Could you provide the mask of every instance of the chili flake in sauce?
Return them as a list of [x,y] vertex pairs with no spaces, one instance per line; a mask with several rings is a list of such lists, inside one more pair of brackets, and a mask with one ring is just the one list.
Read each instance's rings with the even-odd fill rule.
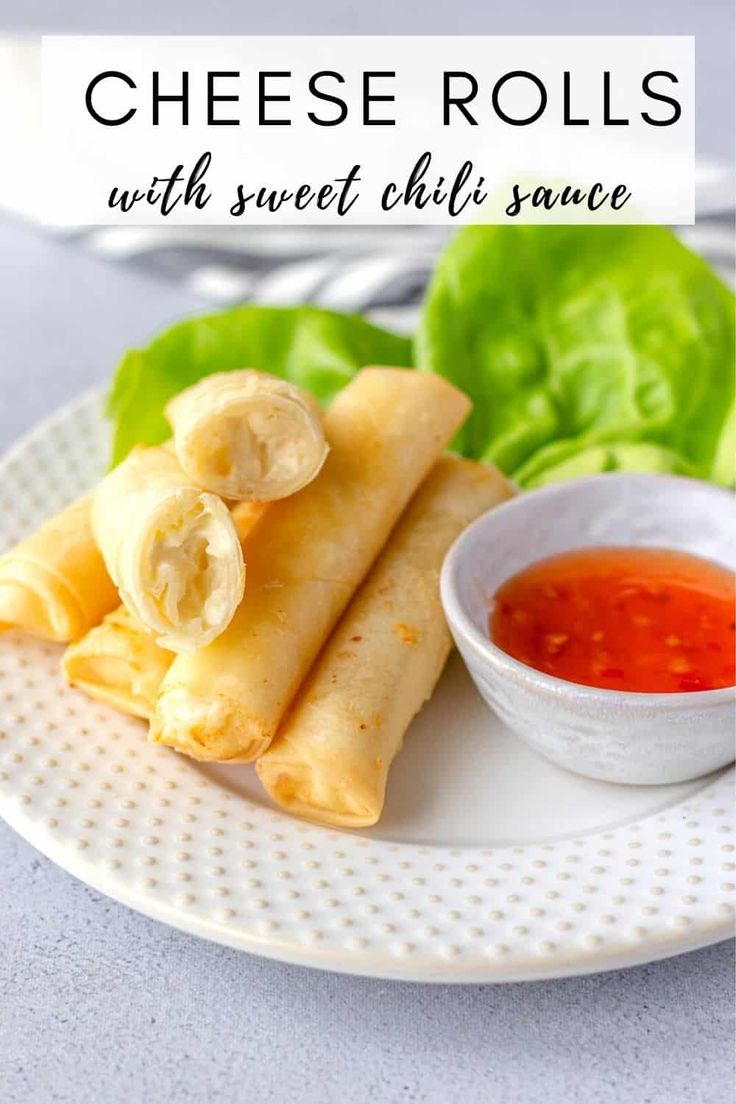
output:
[[490,638],[506,653],[536,669],[567,681],[604,688],[643,692],[673,692],[711,690],[736,684],[734,585],[734,573],[715,563],[681,551],[651,548],[603,547],[576,550],[537,561],[505,582],[495,594],[489,620]]

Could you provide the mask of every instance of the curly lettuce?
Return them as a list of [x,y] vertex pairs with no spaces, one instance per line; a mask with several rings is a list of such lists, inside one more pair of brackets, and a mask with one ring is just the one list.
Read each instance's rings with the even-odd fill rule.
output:
[[250,366],[282,376],[309,390],[324,404],[365,364],[412,365],[444,376],[470,395],[475,407],[454,445],[464,455],[494,463],[524,487],[606,471],[676,472],[732,485],[736,471],[736,409],[734,397],[734,297],[709,266],[667,230],[658,227],[506,226],[468,228],[460,232],[440,257],[427,292],[414,344],[358,317],[308,307],[288,308],[244,306],[179,322],[141,349],[129,350],[117,370],[107,409],[114,422],[114,464],[137,442],[159,444],[170,432],[162,410],[170,397],[209,373]]
[[163,412],[169,399],[207,374],[247,367],[262,370],[289,380],[306,389],[326,405],[362,366],[374,364],[402,367],[411,365],[411,340],[371,325],[361,317],[307,307],[287,308],[244,306],[179,322],[152,340],[145,348],[128,350],[117,369],[108,399],[107,412],[114,424],[112,464],[119,463],[136,443],[159,444],[171,433]]
[[416,367],[439,373],[467,392],[474,402],[474,410],[455,442],[462,454],[494,463],[526,488],[555,480],[613,470],[679,472],[730,485],[734,480],[736,460],[734,397],[734,296],[708,265],[667,230],[659,227],[502,226],[466,228],[456,236],[439,260],[427,291],[415,343]]

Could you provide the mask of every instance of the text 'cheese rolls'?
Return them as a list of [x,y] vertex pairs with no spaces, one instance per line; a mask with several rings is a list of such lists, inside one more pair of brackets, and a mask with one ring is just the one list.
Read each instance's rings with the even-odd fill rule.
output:
[[271,501],[291,495],[309,483],[321,469],[327,454],[321,408],[312,397],[290,382],[251,369],[211,374],[179,394],[167,404],[166,413],[174,433],[174,445],[181,467],[191,479],[206,489],[231,499],[247,501]]
[[474,519],[512,494],[509,486],[497,470],[454,457],[441,458],[422,485],[313,668],[271,746],[257,764],[258,775],[270,796],[285,809],[314,821],[334,826],[359,827],[375,824],[382,811],[388,771],[401,746],[409,722],[433,692],[452,644],[441,604],[438,580],[443,560],[455,538]]
[[100,621],[105,614],[116,606],[119,599],[93,535],[91,519],[91,496],[84,496],[43,524],[36,532],[0,557],[0,629],[18,627],[36,636],[53,641],[66,642],[77,639]]
[[249,761],[266,749],[289,703],[332,628],[386,540],[402,510],[470,409],[469,399],[447,382],[433,374],[401,369],[366,368],[337,396],[324,421],[330,452],[320,475],[297,495],[272,504],[245,545],[249,576],[248,594],[225,633],[209,646],[190,656],[178,656],[164,680],[151,727],[151,738],[200,759]]
[[95,537],[124,604],[137,619],[153,633],[158,643],[172,651],[187,651],[208,644],[225,629],[243,595],[245,570],[238,532],[230,513],[220,497],[201,490],[183,473],[175,456],[167,448],[138,446],[103,481],[94,496],[92,518]]

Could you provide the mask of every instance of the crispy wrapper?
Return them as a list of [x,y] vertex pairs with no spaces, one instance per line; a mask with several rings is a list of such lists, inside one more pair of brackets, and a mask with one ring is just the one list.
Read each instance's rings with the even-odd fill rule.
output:
[[190,656],[178,656],[163,681],[151,727],[151,739],[201,759],[249,761],[264,753],[285,711],[327,637],[380,550],[404,507],[470,409],[469,400],[449,383],[432,374],[399,369],[366,368],[337,396],[324,422],[331,451],[319,476],[298,494],[271,505],[245,546],[249,575],[248,593],[227,630],[214,643]]
[[408,724],[433,692],[452,645],[440,601],[439,576],[443,559],[454,540],[471,521],[512,494],[508,484],[497,471],[471,461],[448,456],[440,460],[422,485],[309,675],[271,746],[257,763],[258,776],[271,797],[287,811],[326,825],[356,828],[375,824],[382,812],[389,768],[402,746]]
[[162,680],[174,658],[174,653],[160,647],[150,632],[142,626],[124,606],[119,606],[105,617],[101,623],[93,628],[81,639],[67,648],[62,659],[62,670],[68,682],[92,697],[123,712],[148,719],[152,713]]
[[91,520],[91,496],[85,496],[46,522],[32,535],[0,557],[0,629],[16,627],[47,640],[66,642],[77,639],[98,623],[119,601],[116,588],[110,577],[93,535]]

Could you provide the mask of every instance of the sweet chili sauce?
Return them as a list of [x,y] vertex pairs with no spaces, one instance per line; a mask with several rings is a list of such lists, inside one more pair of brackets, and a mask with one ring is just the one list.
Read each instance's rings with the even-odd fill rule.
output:
[[495,594],[489,620],[489,632],[494,644],[515,658],[543,672],[571,682],[609,689],[645,692],[673,692],[711,690],[736,684],[734,586],[736,578],[731,571],[710,561],[683,552],[655,548],[599,547],[567,552],[539,560],[506,581]]

